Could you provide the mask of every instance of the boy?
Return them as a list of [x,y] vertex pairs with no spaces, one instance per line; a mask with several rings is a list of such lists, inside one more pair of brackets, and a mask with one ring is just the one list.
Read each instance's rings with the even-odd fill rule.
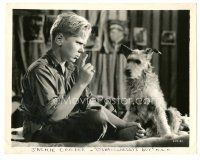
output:
[[[136,138],[144,137],[144,130],[139,127],[137,123],[128,123],[122,120],[100,105],[95,106],[88,108],[84,111],[80,112],[75,112],[76,108],[82,108],[83,104],[78,103],[81,98],[85,99],[84,95],[87,86],[90,82],[95,73],[94,68],[90,63],[85,64],[87,56],[84,52],[84,48],[91,31],[91,25],[86,19],[71,12],[69,13],[64,13],[58,16],[51,28],[50,32],[52,45],[51,49],[42,57],[33,63],[28,69],[22,82],[23,93],[22,106],[24,116],[23,131],[23,135],[27,141],[36,141],[55,142],[62,141],[85,142],[89,142],[99,140],[114,131],[128,127],[135,126],[137,133]],[[76,61],[82,56],[82,62],[79,66],[75,65]]]

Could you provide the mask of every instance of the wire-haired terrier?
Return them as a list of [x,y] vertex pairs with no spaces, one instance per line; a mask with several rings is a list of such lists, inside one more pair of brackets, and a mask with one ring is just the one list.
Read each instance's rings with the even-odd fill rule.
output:
[[144,50],[140,50],[136,49],[135,50],[131,50],[125,46],[123,46],[123,49],[127,58],[127,64],[125,70],[127,89],[127,95],[130,99],[130,103],[126,109],[127,111],[123,119],[127,121],[135,121],[141,123],[142,127],[146,129],[146,137],[159,136],[168,136],[176,134],[180,131],[180,127],[182,124],[182,117],[179,111],[175,108],[171,107],[167,109],[167,105],[164,98],[163,93],[160,87],[158,76],[152,71],[151,60],[154,53],[160,54],[158,50],[148,48]]

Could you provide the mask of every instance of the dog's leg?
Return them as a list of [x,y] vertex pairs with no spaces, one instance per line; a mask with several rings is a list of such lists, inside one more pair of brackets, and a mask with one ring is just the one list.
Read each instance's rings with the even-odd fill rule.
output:
[[127,111],[123,119],[124,121],[131,122],[135,122],[137,119],[137,115],[133,113],[132,113],[129,111]]
[[131,115],[130,110],[129,112],[128,110],[123,118],[123,120],[128,122],[132,120],[130,120],[131,118],[130,119]]
[[168,123],[165,111],[166,109],[166,104],[162,95],[161,96],[161,92],[159,96],[159,92],[157,93],[159,98],[158,98],[154,100],[155,110],[154,118],[157,128],[159,135],[163,137],[164,136],[169,135],[171,134],[171,130],[169,125],[168,124]]
[[155,113],[154,118],[157,128],[159,135],[162,136],[162,137],[171,135],[171,130],[169,125],[168,124],[165,112],[165,110],[161,108],[156,108],[156,109]]
[[157,128],[157,130],[160,136],[164,137],[165,136],[171,135],[172,134],[171,132],[170,125],[169,127],[165,111],[167,108],[167,106],[163,96],[163,94],[160,88],[159,87],[158,85],[156,90],[155,88],[154,91],[150,93],[151,97],[152,104],[154,104],[155,108],[154,114],[153,118],[154,116],[154,121]]
[[179,130],[181,123],[181,115],[179,111],[175,108],[173,107],[171,107],[167,109],[166,112],[167,117],[169,126],[170,126],[171,130],[171,132],[175,133],[176,135],[179,131]]

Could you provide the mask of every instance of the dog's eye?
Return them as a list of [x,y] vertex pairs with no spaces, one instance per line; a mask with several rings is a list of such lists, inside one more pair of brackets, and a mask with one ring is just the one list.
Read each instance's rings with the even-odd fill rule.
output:
[[141,61],[137,59],[133,61],[137,64],[141,64]]
[[128,59],[127,61],[128,63],[133,62],[131,63],[141,64],[141,61],[137,59]]

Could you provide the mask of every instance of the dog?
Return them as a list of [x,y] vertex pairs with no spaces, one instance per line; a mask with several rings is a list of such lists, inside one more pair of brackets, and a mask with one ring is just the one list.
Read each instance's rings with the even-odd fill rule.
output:
[[180,127],[183,121],[181,114],[176,108],[172,107],[167,108],[167,105],[162,91],[159,83],[158,76],[153,72],[151,64],[152,55],[155,53],[158,54],[162,54],[157,50],[149,48],[142,50],[136,49],[132,50],[123,45],[126,54],[125,55],[127,59],[127,64],[125,70],[127,90],[127,95],[129,98],[129,104],[126,108],[127,111],[123,119],[126,121],[134,121],[140,123],[145,130],[146,128],[146,137],[160,136],[162,137],[166,136],[175,135],[179,133]]

